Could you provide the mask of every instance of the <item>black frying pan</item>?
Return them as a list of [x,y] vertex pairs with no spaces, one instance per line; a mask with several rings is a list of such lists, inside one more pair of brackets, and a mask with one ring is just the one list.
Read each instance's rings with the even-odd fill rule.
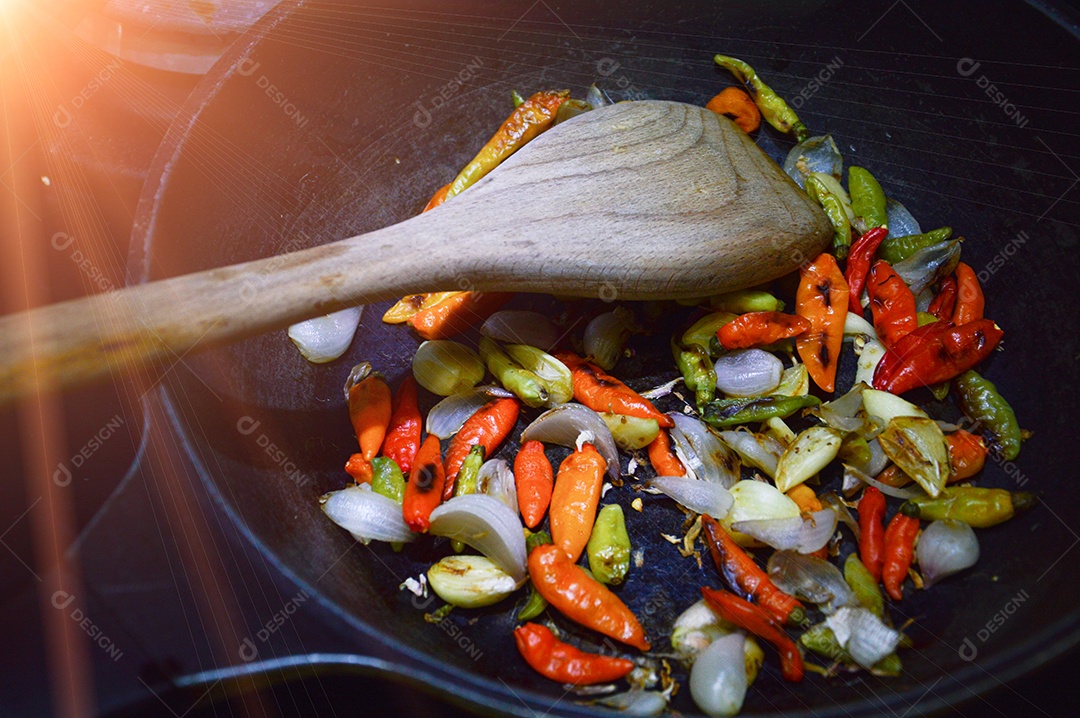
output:
[[[904,653],[905,671],[900,679],[850,678],[784,684],[772,660],[747,697],[745,714],[850,715],[932,710],[1004,683],[1076,644],[1080,619],[1073,595],[1080,573],[1071,552],[1080,499],[1075,481],[1075,322],[1072,317],[1077,217],[1075,118],[1077,43],[1066,22],[1030,5],[1014,5],[1007,22],[945,3],[930,8],[842,3],[541,2],[533,3],[408,0],[389,8],[364,3],[288,2],[261,23],[209,76],[170,133],[156,163],[160,181],[146,191],[136,225],[131,268],[136,279],[152,279],[251,259],[372,230],[411,216],[467,161],[510,109],[509,92],[568,86],[579,95],[595,80],[617,99],[652,98],[702,103],[732,80],[710,63],[714,51],[744,57],[797,106],[810,129],[834,134],[849,164],[866,165],[928,228],[947,223],[967,238],[964,260],[984,271],[989,313],[1006,329],[1006,347],[986,369],[1036,435],[1015,465],[988,464],[984,484],[1039,491],[1045,504],[1006,525],[979,533],[984,556],[976,568],[903,602],[918,649]],[[354,445],[340,393],[350,365],[367,359],[396,383],[419,339],[379,321],[384,306],[368,309],[347,356],[325,367],[305,363],[281,331],[186,359],[160,397],[210,493],[260,553],[313,599],[303,608],[334,629],[361,663],[501,713],[592,713],[530,670],[515,653],[509,605],[453,614],[442,630],[423,620],[424,608],[397,584],[421,572],[445,550],[424,542],[395,555],[387,546],[359,547],[316,509],[316,496],[345,484],[341,465]],[[658,534],[677,533],[683,516],[664,501],[646,496],[646,512],[627,511],[631,533],[647,560],[620,591],[662,649],[673,617],[717,581],[714,571],[681,557]],[[686,314],[672,313],[655,339],[641,339],[637,358],[619,368],[641,388],[673,376],[665,332]],[[787,139],[761,130],[757,142],[778,160],[791,145]],[[550,298],[524,297],[517,302],[557,310]],[[349,660],[312,659],[329,672]],[[685,688],[674,707],[695,711]],[[632,493],[608,494],[626,505]],[[992,82],[1005,101],[985,93]]]

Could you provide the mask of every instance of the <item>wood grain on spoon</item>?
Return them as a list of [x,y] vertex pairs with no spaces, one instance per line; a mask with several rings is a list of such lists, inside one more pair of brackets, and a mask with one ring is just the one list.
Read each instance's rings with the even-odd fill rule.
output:
[[833,232],[823,212],[737,126],[703,108],[674,102],[643,101],[614,105],[583,114],[544,133],[463,194],[432,211],[381,230],[297,252],[135,286],[0,319],[0,403],[41,386],[71,386],[119,370],[160,362],[167,364],[190,351],[229,342],[352,305],[399,297],[409,293],[463,288],[567,294],[631,300],[704,295],[747,287],[782,276],[823,250]]

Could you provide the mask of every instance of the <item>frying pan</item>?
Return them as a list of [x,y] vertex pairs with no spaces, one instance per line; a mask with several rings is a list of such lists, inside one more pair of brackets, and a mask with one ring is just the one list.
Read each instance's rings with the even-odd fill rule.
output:
[[[1080,610],[1073,596],[1080,574],[1073,550],[1080,500],[1070,419],[1080,399],[1073,379],[1077,346],[1072,316],[1077,216],[1074,92],[1077,63],[1075,23],[1048,8],[1015,4],[1007,22],[967,15],[959,4],[868,6],[852,2],[757,3],[542,1],[535,3],[409,0],[393,4],[292,1],[268,15],[206,78],[166,137],[137,217],[129,272],[137,282],[239,262],[366,232],[409,217],[466,162],[509,111],[509,92],[568,86],[579,96],[595,80],[617,100],[644,97],[702,103],[731,81],[710,63],[715,51],[747,59],[791,102],[814,133],[832,132],[849,164],[864,165],[929,228],[948,223],[967,238],[964,259],[984,275],[989,314],[1006,330],[1005,347],[985,369],[1035,435],[1015,464],[988,462],[982,484],[1038,491],[1045,501],[1030,513],[979,534],[983,557],[975,568],[902,602],[917,648],[904,653],[905,674],[888,680],[862,676],[784,684],[771,660],[746,699],[745,715],[872,715],[884,710],[924,712],[976,696],[1064,652],[1080,638]],[[279,331],[184,359],[155,396],[169,422],[154,436],[183,448],[215,504],[256,552],[307,596],[302,612],[330,629],[347,650],[301,659],[327,672],[354,663],[496,713],[582,715],[599,712],[533,673],[520,659],[510,637],[514,612],[507,603],[475,612],[456,611],[438,627],[423,619],[435,607],[398,588],[447,550],[422,541],[397,554],[385,545],[360,546],[320,514],[316,497],[345,484],[341,464],[355,446],[341,397],[342,382],[352,364],[367,359],[396,385],[420,340],[408,332],[379,322],[384,306],[372,306],[346,356],[326,366],[310,366]],[[645,495],[645,512],[629,511],[629,488],[607,495],[627,507],[629,529],[645,560],[618,592],[636,611],[661,651],[673,618],[718,579],[711,567],[682,557],[659,534],[677,533],[684,517],[666,501]],[[642,389],[675,376],[664,344],[671,327],[688,317],[673,310],[663,331],[641,339],[619,372]],[[756,138],[766,152],[781,160],[791,143],[764,129]],[[554,312],[563,306],[546,297],[518,297],[518,304]],[[258,671],[263,664],[238,662],[206,677]],[[684,687],[673,706],[689,715],[696,711]],[[244,300],[275,301],[253,285]],[[577,304],[574,311],[598,311],[597,300]]]

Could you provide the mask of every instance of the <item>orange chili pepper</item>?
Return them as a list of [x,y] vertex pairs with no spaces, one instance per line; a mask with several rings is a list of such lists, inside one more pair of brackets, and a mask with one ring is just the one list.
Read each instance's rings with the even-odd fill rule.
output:
[[762,609],[779,622],[799,623],[806,618],[805,609],[797,599],[779,589],[768,576],[711,516],[702,515],[702,523],[712,557],[720,573],[728,584],[747,595],[756,598]]
[[706,109],[726,117],[732,121],[748,134],[753,132],[759,128],[761,120],[761,114],[753,100],[747,93],[736,87],[728,87],[712,98],[706,105]]
[[445,339],[458,335],[487,318],[512,297],[513,293],[497,292],[463,292],[453,295],[428,308],[419,311],[406,320],[423,338],[430,340]]
[[438,191],[425,208],[424,212],[457,195],[478,181],[526,143],[552,125],[559,107],[570,95],[569,90],[556,91],[542,91],[534,94],[512,112],[492,137],[450,184]]
[[358,483],[371,483],[373,476],[373,469],[371,463],[365,459],[361,453],[355,453],[350,456],[343,469]]
[[534,623],[527,623],[515,629],[514,634],[518,650],[529,666],[545,677],[562,683],[578,685],[589,685],[614,681],[626,676],[634,667],[634,663],[627,659],[589,653],[558,640],[547,627]]
[[409,474],[413,460],[421,444],[422,421],[418,406],[416,380],[409,374],[403,378],[394,400],[391,416],[383,446],[383,455],[396,461],[403,474]]
[[656,420],[661,428],[670,428],[675,424],[668,416],[660,412],[646,399],[616,378],[609,375],[596,365],[585,360],[572,353],[563,351],[554,353],[556,357],[571,369],[574,397],[580,403],[598,412],[606,412]]
[[528,573],[535,589],[552,606],[569,618],[583,626],[647,652],[651,647],[642,627],[630,609],[608,588],[588,575],[584,569],[574,563],[561,548],[553,544],[542,544],[532,550],[528,558]]
[[648,456],[657,476],[684,476],[686,472],[685,468],[679,460],[672,449],[669,434],[665,429],[661,429],[656,437],[648,446]]
[[901,488],[912,482],[912,479],[895,464],[890,464],[876,477],[879,482],[891,487],[897,488]]
[[956,279],[951,275],[943,280],[940,288],[928,308],[928,312],[934,316],[940,321],[950,321],[955,309],[958,288]]
[[946,436],[946,440],[949,452],[951,472],[949,483],[963,480],[971,477],[978,473],[984,466],[988,450],[982,438],[961,429]]
[[441,456],[441,447],[438,437],[429,435],[418,451],[406,485],[403,501],[403,518],[412,531],[426,532],[429,527],[431,512],[441,503],[445,478],[445,473]]
[[809,486],[805,484],[801,484],[787,491],[786,495],[794,501],[799,507],[801,513],[805,514],[812,513],[823,510],[823,506],[813,489]]
[[498,398],[488,402],[467,419],[451,441],[446,454],[446,480],[443,492],[443,499],[447,500],[453,496],[454,485],[459,471],[472,446],[478,444],[484,447],[486,456],[491,457],[513,428],[518,418],[520,403],[516,398]]
[[920,526],[920,520],[897,512],[885,530],[884,547],[884,559],[882,567],[882,582],[887,593],[895,600],[900,601],[903,597],[902,586],[914,557],[914,547]]
[[885,550],[885,532],[883,522],[886,506],[886,501],[882,491],[870,485],[864,490],[857,509],[860,529],[859,546],[859,555],[861,561],[876,582],[880,580]]
[[552,539],[573,561],[577,561],[588,542],[594,524],[602,487],[603,477],[607,467],[606,461],[592,445],[587,443],[570,454],[560,465],[550,501],[550,522]]
[[885,347],[889,348],[918,326],[915,297],[904,281],[886,261],[879,260],[872,266],[866,286],[875,329]]
[[730,350],[764,346],[783,339],[795,337],[809,330],[811,326],[809,321],[803,317],[772,311],[762,311],[743,314],[718,329],[717,336],[723,348]]
[[442,204],[448,198],[448,194],[451,187],[451,183],[447,183],[438,190],[436,192],[430,199],[422,211],[422,213],[430,210]]
[[543,444],[538,441],[528,441],[522,445],[514,460],[514,474],[519,506],[525,525],[531,529],[535,528],[543,519],[551,500],[554,482],[552,466],[545,453]]
[[952,323],[958,326],[979,320],[983,318],[985,299],[975,271],[967,264],[961,262],[956,266],[955,275],[958,289],[956,305],[951,319]]
[[[370,365],[365,363],[363,373],[364,378],[352,385],[348,393],[348,407],[350,418],[360,449],[361,458],[368,463],[377,456],[384,440],[391,413],[391,397],[389,387],[380,375],[370,371]],[[369,465],[366,471],[360,462],[349,461],[359,474],[358,482],[370,481],[371,474]]]
[[823,252],[810,264],[800,270],[800,282],[796,296],[796,313],[810,321],[811,328],[795,339],[797,352],[815,383],[824,391],[830,392],[834,390],[835,380],[843,338],[843,329],[849,305],[849,293],[848,286],[833,256]]

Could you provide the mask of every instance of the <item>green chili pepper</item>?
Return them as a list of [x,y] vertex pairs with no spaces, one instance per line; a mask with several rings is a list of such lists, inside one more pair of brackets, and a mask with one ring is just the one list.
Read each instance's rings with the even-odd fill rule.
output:
[[920,312],[922,311],[916,313],[917,322],[917,326],[921,327],[938,321],[938,318],[934,315],[927,312]]
[[844,576],[845,580],[861,604],[879,618],[884,618],[884,599],[877,581],[861,561],[856,553],[851,553],[844,563]]
[[945,226],[925,233],[898,237],[889,237],[884,240],[879,247],[876,256],[881,259],[893,264],[897,263],[912,256],[921,249],[946,241],[952,237],[952,227]]
[[851,224],[845,208],[843,198],[830,188],[822,178],[820,173],[812,173],[806,180],[806,189],[811,198],[821,205],[834,229],[834,236],[832,250],[837,259],[842,260],[846,258],[851,244]]
[[910,499],[900,506],[900,511],[905,515],[930,521],[946,519],[958,520],[976,528],[985,528],[999,524],[1013,517],[1015,513],[1030,508],[1038,501],[1034,494],[1026,492],[1010,492],[1003,489],[966,486],[955,486],[944,489],[936,498],[920,497]]
[[868,170],[855,166],[851,166],[848,173],[848,187],[855,215],[862,218],[865,224],[865,228],[862,233],[870,229],[878,227],[887,227],[886,197],[879,183]]
[[516,618],[520,621],[528,621],[533,619],[540,615],[547,607],[548,603],[533,586],[531,582],[529,584],[529,594],[525,603],[518,613]]
[[539,531],[537,532],[529,532],[526,538],[526,542],[527,554],[531,552],[537,546],[553,543],[553,541],[550,535],[547,531]]
[[524,99],[516,89],[511,91],[511,96],[513,103],[515,109],[519,107],[525,103],[525,97]]
[[697,406],[701,406],[714,399],[716,387],[716,376],[713,363],[708,351],[698,344],[692,344],[684,349],[680,347],[672,339],[672,350],[678,367],[682,373],[686,386],[695,392]]
[[631,543],[627,532],[622,508],[617,503],[603,506],[597,516],[586,548],[589,566],[595,578],[604,584],[620,584],[624,580],[629,569],[631,550]]
[[[834,662],[840,662],[850,666],[856,665],[853,659],[839,643],[832,629],[824,623],[813,626],[803,633],[799,640],[805,648]],[[894,653],[887,656],[877,663],[870,672],[875,675],[886,676],[899,675],[902,669],[902,665],[898,656]]]
[[711,402],[703,408],[702,417],[711,426],[719,428],[754,422],[762,422],[775,417],[785,418],[802,409],[820,404],[820,399],[811,395],[793,396],[772,395],[764,397],[725,399]]
[[400,504],[403,500],[405,489],[405,480],[400,469],[394,460],[386,457],[377,457],[371,460],[372,474],[371,487],[374,492],[392,499]]
[[697,320],[691,327],[684,332],[679,343],[683,347],[688,347],[696,344],[706,349],[710,347],[711,340],[716,337],[718,329],[735,319],[737,315],[726,311],[718,311],[706,315]]
[[761,311],[783,311],[785,303],[770,293],[762,290],[739,290],[709,297],[708,303],[711,309],[722,312],[729,312],[737,314]]
[[713,58],[717,64],[731,72],[745,87],[757,106],[765,120],[778,131],[793,134],[799,143],[809,136],[809,132],[797,115],[780,96],[760,79],[752,67],[744,61],[718,54]]
[[859,466],[865,465],[871,460],[872,456],[868,443],[865,438],[859,437],[853,434],[848,434],[845,438],[840,448],[838,455],[843,463]]
[[478,474],[485,458],[485,447],[480,444],[474,444],[461,464],[454,488],[454,496],[459,496],[478,493]]
[[1021,447],[1022,433],[1015,414],[1008,402],[998,392],[994,384],[974,371],[969,370],[954,380],[959,397],[960,406],[966,415],[977,421],[985,428],[991,432],[1000,448],[1001,457],[1007,461],[1012,461],[1018,456]]
[[503,349],[493,340],[488,337],[481,337],[478,347],[480,354],[488,369],[507,390],[513,393],[529,407],[537,408],[545,405],[549,397],[545,384],[536,374],[517,365]]

